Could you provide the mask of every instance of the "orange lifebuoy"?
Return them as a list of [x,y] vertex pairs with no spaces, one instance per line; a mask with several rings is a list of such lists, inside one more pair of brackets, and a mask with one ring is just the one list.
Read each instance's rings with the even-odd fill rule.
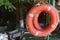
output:
[[[42,5],[38,3],[39,4],[37,4],[30,9],[30,11],[29,11],[27,16],[26,17],[26,25],[27,29],[32,35],[40,37],[45,36],[46,36],[50,33],[54,31],[57,27],[59,21],[59,17],[57,9],[49,4],[42,4]],[[50,16],[50,22],[48,26],[44,29],[38,24],[38,17],[42,11],[46,11]]]

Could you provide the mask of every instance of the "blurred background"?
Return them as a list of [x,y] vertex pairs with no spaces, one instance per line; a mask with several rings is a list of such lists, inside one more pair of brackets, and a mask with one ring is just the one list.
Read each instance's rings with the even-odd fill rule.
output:
[[[60,17],[60,0],[0,0],[0,32],[2,37],[3,36],[3,38],[6,38],[3,36],[4,33],[6,35],[8,36],[6,39],[1,39],[1,40],[60,40],[60,21],[59,21],[58,27],[56,28],[56,30],[49,35],[47,35],[47,37],[42,37],[41,39],[40,37],[34,37],[34,36],[32,36],[31,34],[30,35],[26,28],[26,29],[25,20],[27,13],[34,5],[37,4],[39,1],[40,3],[48,3],[48,4],[51,4],[52,6],[56,7],[57,10],[57,9]],[[50,22],[50,16],[46,12],[41,12],[43,14],[39,15],[38,21],[40,24],[42,24],[41,26],[44,28],[44,26],[47,26],[49,23]],[[60,19],[59,20],[60,20]]]

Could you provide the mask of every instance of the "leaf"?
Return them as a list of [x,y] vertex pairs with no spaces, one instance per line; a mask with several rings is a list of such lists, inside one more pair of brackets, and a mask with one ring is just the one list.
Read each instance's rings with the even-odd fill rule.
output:
[[12,3],[7,0],[0,0],[0,7],[4,5],[5,5],[5,9],[15,9],[16,11],[16,9],[13,5]]

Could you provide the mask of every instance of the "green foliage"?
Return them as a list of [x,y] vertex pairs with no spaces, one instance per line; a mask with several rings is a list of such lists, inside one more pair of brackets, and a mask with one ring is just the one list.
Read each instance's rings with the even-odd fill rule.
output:
[[4,5],[5,7],[5,9],[15,9],[16,11],[16,9],[12,4],[12,3],[7,0],[0,0],[0,7]]

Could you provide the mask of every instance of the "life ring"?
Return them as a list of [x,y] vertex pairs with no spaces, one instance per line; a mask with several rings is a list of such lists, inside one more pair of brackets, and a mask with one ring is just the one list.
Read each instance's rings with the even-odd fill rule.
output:
[[[40,3],[37,4],[31,8],[26,17],[26,27],[27,29],[30,33],[31,34],[35,36],[41,37],[46,36],[50,33],[54,31],[57,27],[59,21],[59,17],[57,9],[49,4],[38,4]],[[50,16],[50,22],[48,26],[44,29],[38,24],[38,17],[42,11],[46,11]]]

